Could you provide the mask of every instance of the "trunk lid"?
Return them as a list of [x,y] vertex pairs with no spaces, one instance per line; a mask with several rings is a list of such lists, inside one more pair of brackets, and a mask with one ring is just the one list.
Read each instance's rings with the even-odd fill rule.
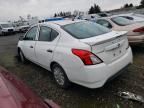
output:
[[128,32],[124,31],[120,32],[112,31],[112,32],[102,35],[86,39],[81,39],[80,41],[85,43],[91,46],[91,49],[92,53],[93,53],[99,57],[100,59],[104,61],[104,63],[109,64],[118,59],[126,53],[128,45],[128,40],[126,34]]

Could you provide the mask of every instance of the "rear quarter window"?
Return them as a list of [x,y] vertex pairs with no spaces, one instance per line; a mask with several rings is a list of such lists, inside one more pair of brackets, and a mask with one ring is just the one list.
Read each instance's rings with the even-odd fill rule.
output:
[[51,41],[52,41],[57,38],[57,36],[60,34],[58,32],[52,29],[51,34]]

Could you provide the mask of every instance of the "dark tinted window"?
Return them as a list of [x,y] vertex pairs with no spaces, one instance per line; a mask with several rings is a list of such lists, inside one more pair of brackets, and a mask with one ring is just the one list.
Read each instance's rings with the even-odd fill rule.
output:
[[130,20],[134,20],[134,18],[133,17],[125,16],[121,16],[123,17]]
[[97,14],[102,17],[107,17],[108,15],[104,13],[99,13],[101,14]]
[[40,29],[40,32],[39,41],[50,41],[51,39],[51,29],[47,27],[42,26]]
[[34,27],[30,29],[26,35],[24,39],[25,40],[35,40],[35,38],[37,34],[37,27]]
[[8,28],[13,27],[12,24],[2,24],[0,25],[4,28]]
[[83,22],[79,22],[71,24],[66,25],[62,27],[62,28],[74,37],[78,39],[82,39],[89,38],[104,34],[109,32],[111,31],[107,28],[95,23],[96,22],[85,21],[81,21]]
[[97,20],[96,22],[101,25],[109,28],[112,28],[112,25],[110,24],[111,23],[106,20],[100,19],[101,20]]
[[53,41],[59,34],[57,31],[53,30],[52,29],[51,36],[51,41]]

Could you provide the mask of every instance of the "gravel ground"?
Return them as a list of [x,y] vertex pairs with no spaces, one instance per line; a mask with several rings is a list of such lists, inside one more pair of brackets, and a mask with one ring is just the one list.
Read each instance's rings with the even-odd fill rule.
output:
[[124,99],[116,95],[120,91],[128,91],[139,95],[144,96],[144,48],[140,47],[137,47],[133,48],[134,58],[134,63],[121,75],[115,79],[110,82],[107,83],[104,87],[97,89],[90,89],[74,84],[73,84],[71,88],[67,90],[64,90],[60,88],[58,88],[53,79],[53,77],[51,73],[44,69],[32,63],[28,63],[24,65],[17,60],[15,56],[16,56],[16,45],[18,41],[19,36],[23,34],[16,34],[18,35],[4,36],[6,37],[2,36],[0,38],[0,65],[6,68],[10,71],[12,72],[20,78],[33,89],[33,91],[37,93],[40,96],[44,98],[48,98],[53,100],[64,108],[144,108],[144,104],[134,101]]

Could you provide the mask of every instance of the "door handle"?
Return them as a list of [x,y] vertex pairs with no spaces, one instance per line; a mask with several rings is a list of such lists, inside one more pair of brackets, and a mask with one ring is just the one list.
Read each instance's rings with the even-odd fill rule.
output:
[[33,46],[30,46],[30,48],[33,48]]
[[48,49],[47,52],[51,53],[54,52],[50,49]]

